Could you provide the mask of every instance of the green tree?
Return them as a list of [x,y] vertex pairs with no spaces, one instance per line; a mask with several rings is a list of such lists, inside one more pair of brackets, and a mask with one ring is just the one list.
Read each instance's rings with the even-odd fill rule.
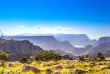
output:
[[98,60],[100,60],[101,61],[105,59],[105,58],[102,53],[98,53]]
[[10,59],[10,54],[7,54],[1,50],[0,51],[0,60],[7,61]]
[[42,60],[43,61],[56,60],[60,60],[61,58],[60,54],[56,53],[54,53],[56,52],[52,50],[46,51],[48,50],[42,50],[42,51],[34,53],[34,55],[33,56],[36,61]]
[[19,62],[22,63],[26,63],[28,61],[26,57],[23,57],[19,59]]

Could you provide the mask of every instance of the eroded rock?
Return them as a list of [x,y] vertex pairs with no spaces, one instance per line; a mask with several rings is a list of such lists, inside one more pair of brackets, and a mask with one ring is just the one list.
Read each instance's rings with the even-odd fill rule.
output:
[[36,73],[40,73],[40,71],[37,67],[28,65],[27,65],[23,67],[22,72],[27,72],[31,70],[32,72]]

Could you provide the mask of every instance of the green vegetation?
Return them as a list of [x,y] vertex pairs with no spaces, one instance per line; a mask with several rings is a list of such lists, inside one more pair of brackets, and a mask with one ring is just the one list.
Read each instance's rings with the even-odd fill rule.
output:
[[[108,57],[109,61],[105,60],[106,58],[100,53],[98,53],[98,55],[91,58],[87,57],[89,58],[82,56],[80,56],[76,59],[72,59],[71,57],[67,60],[61,60],[61,55],[51,50],[50,51],[44,50],[42,50],[42,51],[34,53],[34,55],[30,57],[30,59],[31,63],[27,63],[29,62],[27,58],[25,57],[23,57],[19,59],[20,63],[18,62],[0,62],[0,74],[51,74],[55,72],[59,72],[56,74],[110,74],[110,57]],[[0,51],[0,55],[5,54],[5,58],[3,57],[1,58],[0,56],[1,60],[7,61],[8,58],[9,60],[9,54],[7,54],[2,51]],[[86,61],[89,59],[91,61]],[[95,58],[95,60],[92,59]],[[103,61],[104,60],[106,61]]]
[[98,53],[98,55],[97,56],[93,56],[92,55],[91,60],[96,61],[101,61],[105,60],[105,58],[102,53]]
[[[34,55],[33,56],[36,61],[40,61],[39,60],[43,61],[56,60],[60,60],[61,58],[60,54],[56,53],[52,50],[46,51],[48,50],[42,50],[42,51],[34,53]],[[32,60],[32,55],[31,58]]]
[[19,62],[22,63],[26,63],[28,61],[26,57],[23,57],[19,59]]
[[0,51],[0,60],[4,61],[8,61],[10,58],[10,54],[7,54],[1,50]]

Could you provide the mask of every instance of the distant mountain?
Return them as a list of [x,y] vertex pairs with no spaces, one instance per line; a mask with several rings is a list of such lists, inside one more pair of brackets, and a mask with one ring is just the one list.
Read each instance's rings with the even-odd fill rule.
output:
[[58,41],[53,37],[55,36],[7,36],[6,39],[10,39],[21,40],[28,40],[32,43],[41,47],[46,50],[50,50],[50,49],[54,50],[58,50],[59,49],[66,52],[72,52],[74,48],[73,44],[72,46],[68,41]]
[[99,38],[99,39],[96,44],[107,43],[109,43],[110,41],[110,37],[103,37]]
[[100,52],[103,53],[105,55],[110,55],[110,37],[103,37],[99,38],[98,42],[94,45],[95,46],[82,54],[92,53],[94,55],[98,55],[96,54]]
[[0,50],[2,50],[7,53],[10,54],[11,54],[11,60],[17,60],[22,57],[25,56],[28,58],[32,55],[33,55],[34,52],[37,52],[42,50],[43,49],[38,46],[32,45],[34,44],[29,42],[31,41],[25,40],[21,41],[9,40],[2,40],[4,41],[0,40]]
[[95,44],[97,42],[94,38],[94,40],[89,39],[89,37],[85,34],[55,34],[54,36],[57,40],[64,41],[68,41],[73,45],[78,45],[85,46],[90,44],[91,45]]
[[71,43],[72,45],[76,45],[85,46],[90,44],[91,45],[95,44],[95,43],[98,41],[94,39],[94,40],[89,39],[89,37],[85,34],[65,34],[61,33],[55,34],[52,33],[48,34],[33,34],[25,33],[27,34],[22,34],[17,36],[54,36],[56,40],[61,41],[67,41]]
[[81,53],[85,53],[84,52],[89,50],[90,49],[94,47],[92,45],[88,45],[86,46],[81,48],[77,48],[75,47],[72,53],[78,56],[83,54]]

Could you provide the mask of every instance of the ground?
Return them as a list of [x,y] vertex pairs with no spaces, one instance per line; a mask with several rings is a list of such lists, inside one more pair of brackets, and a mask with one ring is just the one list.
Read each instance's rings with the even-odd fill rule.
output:
[[61,73],[62,74],[73,74],[73,72],[75,72],[77,70],[81,70],[82,72],[81,74],[84,72],[84,74],[110,74],[110,61],[93,61],[95,62],[91,61],[93,62],[87,61],[89,62],[85,61],[69,60],[61,60],[57,61],[46,61],[48,62],[44,61],[41,61],[37,62],[39,61],[34,61],[30,64],[24,63],[26,64],[24,64],[17,62],[5,62],[3,66],[1,62],[0,65],[0,74],[34,74],[34,73],[31,69],[29,72],[29,70],[25,72],[22,72],[23,67],[27,65],[32,66],[34,66],[40,70],[40,73],[36,73],[39,74],[46,74],[46,69],[50,69],[53,71],[49,74],[56,72],[54,71],[60,71]]

